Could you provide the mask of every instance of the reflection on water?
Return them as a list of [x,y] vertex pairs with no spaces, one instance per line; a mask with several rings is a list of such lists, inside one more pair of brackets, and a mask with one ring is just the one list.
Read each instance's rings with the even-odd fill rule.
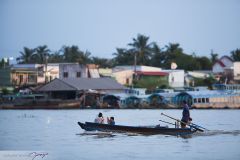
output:
[[[173,121],[161,116],[162,110],[0,110],[0,150],[6,150],[45,151],[49,153],[48,159],[60,160],[69,159],[107,159],[121,160],[134,159],[138,160],[173,159],[181,160],[192,159],[204,159],[208,160],[213,159],[226,160],[224,159],[239,160],[240,154],[239,150],[240,144],[240,110],[191,110],[191,115],[196,123],[209,129],[208,131],[195,133],[189,137],[158,135],[144,136],[144,135],[124,133],[112,133],[86,132],[79,127],[77,122],[93,121],[98,112],[102,112],[105,117],[114,115],[116,124],[122,125],[139,126],[164,125],[166,124],[157,121],[160,119],[173,123]],[[177,118],[181,117],[181,110],[164,110],[165,113]]]
[[198,132],[194,133],[194,136],[213,136],[226,135],[239,136],[240,134],[240,130],[225,131],[223,130],[207,130],[209,131],[202,132]]
[[16,116],[19,118],[35,118],[36,116],[29,114],[24,113],[24,114]]

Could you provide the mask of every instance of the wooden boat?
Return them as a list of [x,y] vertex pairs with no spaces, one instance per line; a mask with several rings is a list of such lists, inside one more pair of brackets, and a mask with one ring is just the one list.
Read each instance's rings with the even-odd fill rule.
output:
[[193,133],[197,131],[196,129],[192,128],[171,128],[159,126],[151,126],[153,127],[147,126],[129,126],[117,125],[101,124],[97,123],[87,122],[84,123],[78,122],[79,126],[83,129],[87,131],[94,131],[113,132],[117,132],[124,133],[122,132],[130,133],[134,133],[148,135],[154,135],[158,134],[167,135],[177,135],[175,136],[182,135],[188,135]]

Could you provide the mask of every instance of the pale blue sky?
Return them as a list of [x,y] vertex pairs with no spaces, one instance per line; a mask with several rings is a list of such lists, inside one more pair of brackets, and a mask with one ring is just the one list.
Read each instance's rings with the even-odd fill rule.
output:
[[46,44],[51,50],[58,50],[64,45],[78,45],[81,50],[87,50],[91,52],[93,56],[105,57],[110,58],[115,51],[117,47],[125,47],[140,33],[150,37],[150,41],[156,41],[161,48],[170,42],[175,42],[179,43],[186,53],[191,54],[193,52],[200,56],[209,54],[211,49],[222,55],[227,54],[231,51],[240,47],[240,0],[0,0],[0,57],[19,56],[19,52],[25,46],[32,48]]

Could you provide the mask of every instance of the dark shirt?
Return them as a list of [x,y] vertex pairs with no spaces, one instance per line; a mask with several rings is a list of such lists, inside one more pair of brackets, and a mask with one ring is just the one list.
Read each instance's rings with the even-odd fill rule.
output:
[[115,125],[115,121],[109,121],[109,125]]
[[182,115],[182,121],[184,122],[188,122],[190,117],[190,113],[189,108],[187,104],[184,104]]

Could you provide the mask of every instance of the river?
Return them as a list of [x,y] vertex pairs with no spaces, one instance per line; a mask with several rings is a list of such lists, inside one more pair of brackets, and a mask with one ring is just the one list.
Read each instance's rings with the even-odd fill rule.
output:
[[[93,159],[101,160],[126,160],[130,159],[141,160],[157,160],[161,159],[182,160],[190,159],[209,160],[224,160],[228,159],[235,160],[240,160],[240,110],[191,110],[191,116],[194,122],[210,130],[203,133],[197,133],[187,138],[173,136],[159,135],[146,136],[142,135],[125,134],[115,133],[111,134],[89,133],[82,130],[77,124],[77,122],[93,121],[98,113],[102,112],[105,117],[114,115],[116,124],[127,125],[155,125],[159,124],[159,120],[174,122],[160,115],[162,112],[177,118],[181,117],[181,110],[146,110],[141,110],[0,110],[0,160],[39,160],[95,160]],[[167,125],[162,123],[160,125]]]

